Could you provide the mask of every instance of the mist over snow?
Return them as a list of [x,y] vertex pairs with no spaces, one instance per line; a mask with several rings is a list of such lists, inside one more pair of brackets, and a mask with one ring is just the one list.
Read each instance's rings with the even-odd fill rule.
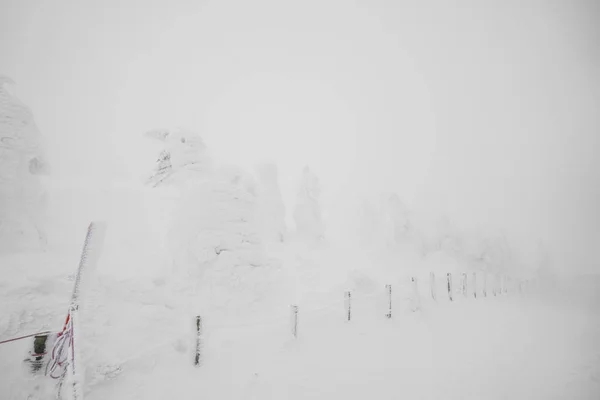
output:
[[[596,247],[600,240],[600,29],[600,5],[578,0],[551,5],[541,1],[506,2],[466,0],[459,5],[446,2],[309,0],[293,3],[270,0],[212,2],[137,0],[103,2],[6,0],[0,8],[0,154],[0,399],[42,399],[57,395],[57,381],[30,366],[50,359],[25,335],[50,330],[55,341],[68,312],[77,314],[79,381],[86,399],[193,399],[448,398],[497,399],[600,398],[600,268]],[[93,220],[104,234],[88,258],[80,260],[87,227]],[[81,302],[70,309],[71,290],[81,281]],[[92,265],[79,281],[78,265]],[[194,368],[194,355],[203,360]]]

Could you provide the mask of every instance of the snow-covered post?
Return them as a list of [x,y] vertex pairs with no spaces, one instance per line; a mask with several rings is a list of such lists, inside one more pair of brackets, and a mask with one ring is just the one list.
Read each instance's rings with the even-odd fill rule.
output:
[[73,395],[73,400],[83,400],[83,388],[82,375],[80,369],[81,356],[77,334],[79,330],[79,326],[78,305],[72,305],[70,309],[70,315],[72,327],[70,352],[71,354],[71,359],[69,364],[69,368],[71,372]]
[[79,345],[79,339],[82,337],[76,337],[79,333],[79,305],[81,301],[81,292],[85,282],[84,273],[88,270],[94,270],[101,253],[106,231],[106,224],[103,222],[91,222],[88,227],[87,232],[76,275],[66,323],[63,332],[66,338],[70,335],[70,344],[66,354],[70,356],[70,360],[67,365],[66,372],[70,371],[70,376],[65,372],[60,378],[58,396],[60,396],[64,379],[72,379],[73,400],[83,400],[83,376],[79,369],[81,360]]
[[487,297],[487,275],[484,271],[483,274],[483,287],[482,289],[483,297]]
[[345,305],[347,317],[347,321],[350,321],[351,319],[351,293],[350,291],[346,291],[345,294]]
[[476,272],[474,272],[472,273],[473,281],[473,295],[476,300],[477,297],[477,276]]
[[393,317],[392,316],[392,288],[391,284],[386,284],[388,285],[385,285],[388,303],[388,312],[386,313],[386,317],[389,318]]
[[291,331],[294,338],[297,338],[298,334],[298,306],[296,305],[291,305],[291,317],[290,315],[291,321]]
[[201,316],[197,315],[195,319],[196,319],[196,339],[195,358],[194,365],[198,368],[201,364],[201,360],[202,338],[203,332],[202,325],[202,320]]
[[448,296],[450,301],[453,301],[453,297],[452,280],[452,275],[451,273],[447,273],[447,284]]
[[430,288],[431,296],[434,301],[437,301],[436,296],[436,291],[435,276],[434,272],[430,272]]
[[415,277],[411,277],[413,296],[412,295],[413,301],[413,311],[421,310],[420,309],[420,302],[418,290],[418,285],[417,278]]
[[467,273],[462,273],[462,277],[461,290],[464,297],[467,297],[468,293],[467,280]]

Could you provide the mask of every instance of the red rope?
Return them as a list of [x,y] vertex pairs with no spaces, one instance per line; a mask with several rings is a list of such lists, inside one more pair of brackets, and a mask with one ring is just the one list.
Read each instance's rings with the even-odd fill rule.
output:
[[3,344],[19,340],[34,336],[37,336],[46,335],[53,332],[49,331],[44,331],[42,332],[36,333],[19,337],[14,338],[1,341],[0,340],[0,344]]

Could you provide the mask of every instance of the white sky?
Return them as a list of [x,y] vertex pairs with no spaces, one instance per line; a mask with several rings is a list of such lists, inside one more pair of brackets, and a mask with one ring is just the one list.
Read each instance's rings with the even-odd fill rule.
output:
[[62,178],[91,177],[99,184],[134,175],[149,155],[140,151],[141,134],[151,128],[181,126],[200,132],[216,158],[247,166],[268,158],[277,162],[286,199],[292,198],[295,181],[305,163],[315,170],[329,194],[350,188],[359,192],[394,190],[415,207],[443,213],[467,227],[488,224],[503,228],[513,237],[536,243],[539,236],[556,249],[566,269],[599,269],[593,252],[600,239],[600,112],[600,3],[593,1],[459,1],[452,7],[448,1],[252,1],[73,1],[1,0],[0,5],[0,72],[15,79],[17,95],[32,108],[37,122],[47,141],[54,173]]

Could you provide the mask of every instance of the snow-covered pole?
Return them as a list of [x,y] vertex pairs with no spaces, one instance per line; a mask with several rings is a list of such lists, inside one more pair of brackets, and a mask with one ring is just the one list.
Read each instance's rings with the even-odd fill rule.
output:
[[194,365],[197,367],[201,366],[202,361],[201,357],[202,343],[203,328],[202,323],[202,319],[200,315],[195,317],[196,327],[196,337],[195,356]]
[[[83,400],[83,376],[79,370],[81,359],[79,344],[80,340],[79,317],[79,307],[82,287],[84,284],[84,272],[89,269],[94,269],[98,261],[102,247],[106,230],[106,224],[103,222],[91,222],[88,227],[77,271],[69,308],[67,321],[71,324],[70,331],[71,339],[67,354],[70,355],[70,361],[67,366],[65,372],[70,372],[74,400]],[[58,396],[61,396],[63,380],[70,374],[63,374],[60,379],[58,392]]]
[[388,310],[386,314],[387,319],[392,317],[392,288],[391,284],[390,284],[385,285],[385,286],[388,303]]
[[472,273],[473,281],[473,296],[476,300],[477,296],[477,276],[476,272],[474,272]]
[[347,321],[350,321],[351,319],[351,291],[346,291],[345,294],[345,305],[347,317]]
[[70,311],[70,315],[72,327],[70,352],[71,354],[71,359],[69,364],[69,368],[71,372],[73,395],[73,400],[83,400],[83,389],[82,376],[80,370],[81,355],[80,353],[78,336],[79,328],[79,323],[78,306],[71,306]]
[[418,282],[416,277],[411,277],[413,296],[412,295],[413,301],[413,311],[417,311],[420,310],[420,302],[418,290]]
[[487,297],[487,275],[484,271],[483,274],[483,287],[482,289],[483,297]]
[[290,317],[291,331],[294,338],[297,338],[298,334],[298,306],[296,305],[291,305],[290,309],[291,313]]
[[430,288],[431,296],[434,301],[437,301],[436,296],[436,291],[435,276],[434,272],[430,272]]
[[461,290],[464,297],[467,297],[468,293],[467,280],[467,273],[462,272],[462,279]]
[[451,273],[447,273],[447,288],[449,300],[452,302],[453,301],[452,284],[452,275]]

